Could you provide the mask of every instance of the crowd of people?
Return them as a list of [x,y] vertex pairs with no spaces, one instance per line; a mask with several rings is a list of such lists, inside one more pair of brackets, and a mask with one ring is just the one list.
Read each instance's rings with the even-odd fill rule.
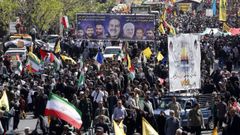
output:
[[[154,128],[160,135],[181,135],[195,132],[197,135],[201,135],[201,127],[204,127],[199,103],[194,104],[189,114],[189,126],[191,130],[187,132],[181,129],[181,118],[179,114],[181,110],[181,106],[174,97],[168,107],[171,109],[169,117],[163,111],[156,118],[153,111],[159,106],[159,102],[164,95],[169,92],[167,49],[167,36],[162,34],[159,38],[160,42],[155,48],[153,43],[145,42],[104,42],[102,43],[79,40],[75,34],[61,39],[61,53],[71,57],[78,63],[73,65],[63,61],[60,70],[54,68],[53,63],[48,63],[44,64],[44,69],[38,74],[29,73],[25,68],[20,76],[12,71],[10,59],[1,52],[0,67],[0,82],[3,90],[7,92],[10,108],[16,110],[14,114],[4,111],[6,108],[1,108],[2,112],[1,119],[1,128],[2,132],[6,132],[9,127],[9,117],[13,117],[13,129],[17,129],[20,119],[26,119],[26,112],[33,112],[35,118],[39,119],[39,124],[42,134],[60,135],[61,134],[80,134],[80,130],[86,132],[94,129],[97,135],[108,134],[113,131],[112,124],[113,120],[119,123],[123,120],[124,126],[124,132],[128,135],[136,135],[142,132],[142,117],[144,117]],[[203,94],[209,93],[213,93],[216,100],[212,108],[212,113],[214,117],[214,126],[222,130],[224,135],[236,135],[239,133],[240,121],[240,83],[239,60],[240,42],[240,36],[223,36],[215,37],[211,34],[202,36],[201,41],[201,82],[202,86],[199,92]],[[82,112],[82,118],[83,124],[81,130],[75,129],[59,118],[53,117],[49,117],[49,123],[43,118],[48,96],[51,92],[55,93],[70,102]],[[127,63],[124,62],[124,58],[120,60],[116,58],[110,59],[105,59],[100,68],[95,64],[94,58],[100,48],[103,49],[107,45],[120,45],[124,48],[124,51],[128,53],[135,68],[135,78],[133,79],[129,73]],[[175,20],[179,26],[179,33],[192,32],[201,32],[206,24],[215,27],[220,26],[214,20],[207,22],[207,19],[199,19],[196,15],[182,14],[179,18]],[[152,50],[156,49],[161,51],[165,58],[162,61],[158,62],[154,55],[146,61],[141,57],[141,51],[149,46]],[[79,87],[78,83],[78,78],[83,71],[85,74],[85,83]],[[33,53],[40,57],[40,47],[35,46]],[[34,130],[33,134],[37,134],[39,130]],[[29,129],[26,129],[28,135]]]

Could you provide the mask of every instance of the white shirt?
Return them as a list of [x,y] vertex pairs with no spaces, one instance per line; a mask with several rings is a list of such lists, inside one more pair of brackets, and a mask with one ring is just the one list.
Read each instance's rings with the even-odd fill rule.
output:
[[91,95],[93,97],[93,101],[99,103],[99,102],[103,102],[104,94],[104,92],[99,90],[98,92],[95,90],[94,90]]
[[31,89],[30,88],[27,99],[28,100],[28,104],[32,103],[32,96],[34,95],[34,91]]
[[136,107],[136,103],[134,99],[130,96],[128,99],[128,105],[131,107],[129,108],[133,108]]

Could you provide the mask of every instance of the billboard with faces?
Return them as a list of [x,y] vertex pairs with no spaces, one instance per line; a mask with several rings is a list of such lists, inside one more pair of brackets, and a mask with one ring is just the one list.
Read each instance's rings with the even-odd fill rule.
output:
[[156,16],[147,14],[145,15],[126,15],[104,14],[87,14],[81,13],[83,14],[77,14],[77,38],[89,40],[132,40],[139,41],[144,40],[153,41],[155,38],[155,17]]

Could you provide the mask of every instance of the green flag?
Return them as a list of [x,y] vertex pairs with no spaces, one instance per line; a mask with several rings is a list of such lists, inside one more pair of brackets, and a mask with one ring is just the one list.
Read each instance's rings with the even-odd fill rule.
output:
[[80,86],[84,85],[85,81],[85,77],[83,72],[81,72],[81,73],[78,80],[78,87],[82,87]]

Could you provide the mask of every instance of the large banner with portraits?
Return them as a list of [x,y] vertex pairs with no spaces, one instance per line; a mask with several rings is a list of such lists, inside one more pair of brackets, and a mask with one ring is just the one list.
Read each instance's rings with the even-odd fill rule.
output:
[[172,37],[168,37],[168,48],[169,68],[169,79],[170,91],[188,90],[193,89],[199,89],[201,85],[201,79],[200,81],[201,75],[200,68],[201,56],[200,49],[199,36],[195,34],[182,34]]
[[124,15],[102,14],[77,14],[77,37],[82,39],[95,40],[119,40],[117,39],[124,40],[144,40],[144,41],[148,40],[153,41],[155,38],[154,32],[155,28],[155,16],[153,15]]

